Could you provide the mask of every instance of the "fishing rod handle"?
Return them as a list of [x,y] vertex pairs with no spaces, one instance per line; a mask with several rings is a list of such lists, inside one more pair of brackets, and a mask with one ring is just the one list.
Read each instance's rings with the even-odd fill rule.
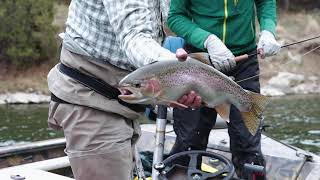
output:
[[245,60],[249,58],[249,55],[247,54],[242,54],[244,55],[237,56],[235,57],[235,61],[238,62]]
[[245,54],[238,56],[235,57],[235,61],[238,62],[245,60],[251,57],[255,56],[259,54],[259,52],[255,52],[257,53],[247,54]]
[[[187,55],[190,56],[188,57],[194,58],[201,62],[206,64],[211,65],[210,61],[210,57],[209,57],[208,53],[191,53]],[[238,62],[245,60],[253,56],[258,54],[256,53],[252,54],[245,54],[238,56],[235,57],[235,61]]]

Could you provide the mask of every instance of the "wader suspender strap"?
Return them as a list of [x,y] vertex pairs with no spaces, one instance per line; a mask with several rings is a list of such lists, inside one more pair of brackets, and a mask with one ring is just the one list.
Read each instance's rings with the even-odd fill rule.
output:
[[[83,85],[91,89],[105,97],[109,99],[116,99],[121,104],[133,110],[138,112],[142,112],[144,111],[146,106],[127,103],[119,99],[118,99],[118,95],[122,94],[121,93],[118,89],[103,81],[99,79],[85,74],[73,68],[71,68],[61,63],[57,66],[59,70],[59,71],[77,81]],[[65,101],[60,99],[54,95],[52,93],[51,99],[56,102],[65,103],[69,103]]]
[[57,65],[59,66],[58,67],[59,71],[68,76],[76,80],[83,85],[92,89],[98,93],[110,99],[117,99],[119,94],[121,94],[119,90],[116,88],[98,79],[91,76],[85,74],[73,68],[71,68],[61,63]]

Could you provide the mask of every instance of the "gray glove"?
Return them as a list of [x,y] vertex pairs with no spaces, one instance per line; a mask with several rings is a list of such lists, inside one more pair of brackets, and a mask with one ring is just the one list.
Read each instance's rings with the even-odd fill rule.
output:
[[261,48],[262,49],[262,53],[260,50],[260,54],[262,58],[275,55],[280,52],[281,46],[276,40],[274,36],[271,32],[264,30],[260,33],[260,38],[258,44],[258,48],[257,46],[258,52]]
[[232,53],[225,45],[216,35],[212,34],[208,36],[208,37],[204,44],[205,48],[207,48],[208,53],[210,57],[212,63],[214,67],[215,68],[220,71],[225,73],[231,71],[236,65],[235,57]]

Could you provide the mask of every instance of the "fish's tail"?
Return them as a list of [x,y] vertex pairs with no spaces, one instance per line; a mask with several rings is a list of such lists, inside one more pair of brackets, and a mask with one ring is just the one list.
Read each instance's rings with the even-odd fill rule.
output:
[[252,135],[255,135],[260,125],[262,116],[262,113],[264,110],[269,101],[269,98],[263,95],[254,92],[248,91],[249,95],[251,99],[251,106],[250,110],[245,112],[241,112],[244,123],[249,131]]

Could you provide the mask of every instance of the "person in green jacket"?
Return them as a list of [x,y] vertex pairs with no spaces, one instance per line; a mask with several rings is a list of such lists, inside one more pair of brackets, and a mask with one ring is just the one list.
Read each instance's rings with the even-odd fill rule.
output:
[[[254,53],[258,51],[261,58],[277,54],[281,48],[280,44],[275,40],[276,16],[276,0],[171,0],[169,15],[167,21],[168,26],[177,36],[182,37],[185,41],[185,49],[189,52],[208,52],[214,67],[229,76],[233,76],[236,82],[247,78],[251,79],[239,82],[239,85],[248,90],[260,93],[259,72],[259,64],[256,56],[237,63],[235,61],[235,56]],[[205,107],[198,109],[189,109],[183,110],[175,108],[173,113],[174,119],[174,127],[177,137],[175,144],[171,152],[173,154],[182,151],[193,149],[206,149],[209,133],[215,121],[217,115],[214,110]],[[261,128],[260,128],[255,136],[251,135],[245,127],[239,112],[234,106],[231,106],[230,115],[230,123],[228,123],[228,130],[230,138],[230,150],[232,154],[232,160],[236,168],[237,175],[244,178],[244,174],[243,165],[247,163],[265,166],[265,161],[261,152]],[[260,34],[258,44],[256,46],[256,17],[260,25]],[[262,128],[263,121],[261,117],[261,126]]]

